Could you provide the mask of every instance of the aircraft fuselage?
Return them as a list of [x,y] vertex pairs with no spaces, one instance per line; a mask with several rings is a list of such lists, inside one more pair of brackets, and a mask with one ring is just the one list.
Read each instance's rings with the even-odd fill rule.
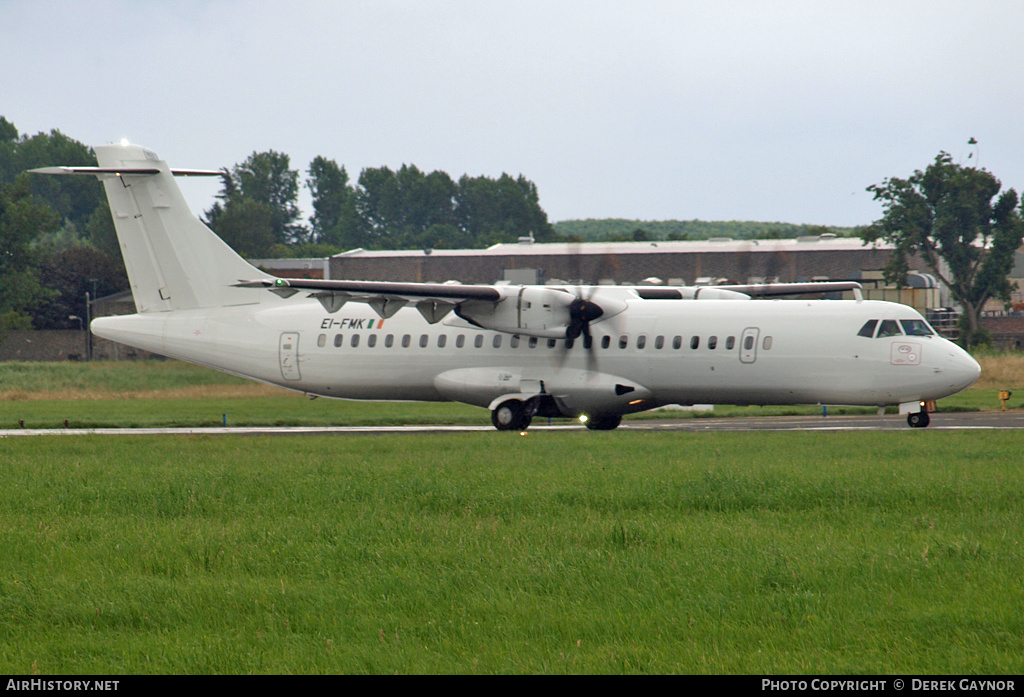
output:
[[743,300],[650,300],[626,298],[629,310],[592,325],[590,349],[583,336],[572,343],[473,328],[458,321],[430,325],[410,307],[384,320],[367,307],[350,305],[331,315],[316,301],[142,314],[94,321],[96,334],[168,355],[314,395],[350,399],[459,401],[486,407],[502,395],[540,393],[562,396],[561,409],[567,416],[594,410],[639,411],[667,404],[818,404],[887,405],[938,399],[962,390],[978,377],[977,363],[954,344],[936,335],[874,337],[857,335],[867,320],[919,320],[921,315],[901,304],[867,301]]

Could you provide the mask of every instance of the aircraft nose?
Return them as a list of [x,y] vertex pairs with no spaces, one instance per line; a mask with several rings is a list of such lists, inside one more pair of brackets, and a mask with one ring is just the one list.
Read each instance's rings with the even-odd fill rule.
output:
[[981,373],[981,368],[978,362],[969,354],[958,346],[952,346],[950,352],[946,367],[944,371],[950,380],[950,385],[958,391],[968,388],[976,382]]

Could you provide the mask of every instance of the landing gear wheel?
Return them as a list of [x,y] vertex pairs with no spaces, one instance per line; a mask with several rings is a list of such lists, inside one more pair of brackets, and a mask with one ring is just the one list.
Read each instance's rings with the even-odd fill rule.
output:
[[923,411],[919,412],[908,414],[907,419],[909,426],[919,428],[927,427],[930,422],[930,418],[927,412]]
[[588,429],[595,430],[613,430],[619,426],[622,418],[621,414],[603,414],[590,417],[585,424]]
[[527,413],[525,404],[521,400],[511,399],[498,405],[492,412],[492,423],[498,431],[521,431],[526,429],[532,420],[532,415]]

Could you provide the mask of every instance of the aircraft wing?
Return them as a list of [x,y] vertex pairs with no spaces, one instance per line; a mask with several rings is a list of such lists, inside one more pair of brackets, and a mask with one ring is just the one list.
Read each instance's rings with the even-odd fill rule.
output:
[[[454,310],[457,316],[477,327],[546,338],[575,338],[587,332],[590,323],[619,314],[628,307],[622,299],[594,292],[574,293],[565,288],[538,286],[505,286],[272,278],[240,281],[234,286],[250,288],[265,288],[286,299],[304,290],[330,313],[335,313],[349,302],[367,303],[382,318],[389,318],[405,306],[412,304],[430,324],[437,323]],[[852,290],[859,295],[860,284],[855,282],[811,283],[719,286],[691,288],[636,288],[638,297],[646,299],[697,299],[701,297],[735,299],[771,297]]]
[[753,298],[780,297],[796,295],[850,291],[860,292],[862,286],[859,282],[853,281],[836,282],[832,281],[825,281],[821,282],[787,283],[712,286],[714,287],[733,291],[745,294]]
[[301,291],[310,291],[310,297],[316,298],[328,312],[335,313],[349,301],[368,303],[382,318],[390,317],[403,307],[412,302],[428,322],[437,323],[461,302],[472,300],[496,303],[504,298],[495,286],[448,284],[408,283],[275,278],[240,282],[234,285],[241,287],[266,288],[282,297],[289,297]]

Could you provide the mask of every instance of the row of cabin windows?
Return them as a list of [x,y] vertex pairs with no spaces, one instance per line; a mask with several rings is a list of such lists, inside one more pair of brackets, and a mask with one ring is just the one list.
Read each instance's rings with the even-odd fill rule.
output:
[[881,338],[905,335],[910,336],[934,336],[934,330],[922,319],[887,320],[870,319],[861,328],[857,335],[868,338]]
[[[366,337],[366,346],[370,348],[377,347],[379,333],[369,333]],[[634,346],[641,350],[647,347],[649,338],[645,335],[637,335]],[[719,346],[719,336],[712,335],[707,338],[707,349],[716,350]],[[653,340],[654,349],[661,350],[666,346],[667,337],[660,335]],[[756,341],[755,336],[749,335],[744,338],[744,350],[749,351],[753,349]],[[671,338],[671,348],[677,350],[683,347],[684,338],[678,335]],[[733,350],[736,345],[736,336],[727,336],[724,342],[724,350]],[[613,337],[606,335],[601,337],[599,344],[601,349],[610,349]],[[618,349],[626,349],[629,345],[629,335],[620,335],[617,341]],[[473,347],[480,348],[484,347],[485,339],[484,334],[476,334],[473,339]],[[360,346],[362,334],[351,334],[349,340],[349,345],[354,348]],[[395,334],[386,334],[383,340],[384,347],[390,348],[395,345]],[[497,334],[492,337],[491,346],[496,349],[502,346],[504,335]],[[404,349],[412,346],[412,335],[406,334],[401,337],[400,344]],[[466,344],[466,335],[460,334],[455,337],[455,348],[464,348]],[[537,348],[541,341],[536,337],[526,337],[526,344],[530,349]],[[689,342],[690,349],[695,350],[700,347],[702,337],[692,336]],[[520,335],[512,335],[509,342],[510,348],[518,348],[522,342]],[[341,348],[345,343],[343,334],[335,334],[333,341],[334,347]],[[771,350],[773,340],[771,336],[764,336],[762,343],[762,350]],[[447,347],[448,335],[440,334],[437,338],[437,348]],[[426,348],[429,344],[429,335],[423,333],[418,340],[419,347]],[[591,349],[593,341],[592,337],[583,336],[582,343],[584,348]],[[327,334],[319,334],[317,344],[320,348],[326,346]],[[553,339],[545,339],[547,348],[556,348],[558,340]],[[574,339],[565,339],[565,348],[570,349],[574,346]]]

